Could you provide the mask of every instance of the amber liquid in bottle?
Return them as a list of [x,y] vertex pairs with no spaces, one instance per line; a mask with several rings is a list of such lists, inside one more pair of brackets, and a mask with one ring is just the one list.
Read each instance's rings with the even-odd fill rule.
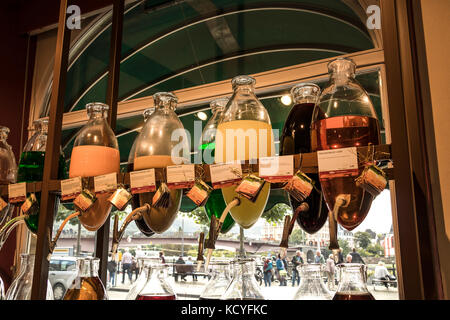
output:
[[[371,117],[361,116],[340,116],[319,120],[312,124],[311,129],[311,141],[312,151],[337,149],[341,148],[367,146],[368,144],[377,145],[380,143],[379,128],[379,124],[377,119]],[[356,185],[355,180],[362,172],[363,167],[359,167],[358,174],[321,174],[320,179],[321,187],[329,210],[333,210],[337,196],[341,194],[350,194],[351,198],[348,206],[340,208],[337,218],[339,224],[350,231],[357,227],[364,219],[367,215],[374,197],[368,192]]]
[[[289,114],[285,123],[281,139],[280,151],[280,155],[289,155],[301,153],[307,153],[311,152],[311,140],[310,129],[312,117],[315,105],[314,103],[299,103],[294,106]],[[305,212],[301,212],[297,217],[297,222],[306,233],[313,234],[321,229],[327,220],[328,216],[328,209],[321,193],[314,189],[306,200],[309,206],[309,210]],[[298,209],[301,203],[294,198],[290,196],[291,204],[294,212]],[[308,174],[309,177],[315,181],[316,188],[320,190],[319,178],[317,174]]]
[[333,300],[356,300],[354,301],[361,300],[375,300],[375,298],[369,293],[360,293],[362,294],[354,293],[344,293],[346,292],[340,293],[338,292],[334,295]]
[[174,295],[167,295],[163,296],[159,295],[138,295],[136,299],[137,300],[172,300],[176,300],[176,296]]
[[80,280],[80,286],[75,285],[74,287],[69,289],[64,296],[64,300],[108,300],[105,289],[103,285],[98,277],[81,277]]

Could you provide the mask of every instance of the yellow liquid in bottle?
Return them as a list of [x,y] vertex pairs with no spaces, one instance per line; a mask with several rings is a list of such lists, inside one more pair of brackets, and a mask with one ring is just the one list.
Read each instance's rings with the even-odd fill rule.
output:
[[[242,160],[256,159],[261,157],[274,156],[275,150],[271,125],[260,121],[250,120],[238,120],[220,124],[218,127],[216,138],[215,161],[218,163]],[[222,191],[226,204],[230,203],[234,198],[238,197],[241,201],[240,205],[231,209],[230,212],[233,218],[239,225],[245,229],[252,227],[261,216],[266,205],[270,191],[270,184],[266,183],[254,203],[245,198],[240,196],[235,192],[236,186],[223,188]],[[229,131],[227,136],[227,128],[235,131]]]

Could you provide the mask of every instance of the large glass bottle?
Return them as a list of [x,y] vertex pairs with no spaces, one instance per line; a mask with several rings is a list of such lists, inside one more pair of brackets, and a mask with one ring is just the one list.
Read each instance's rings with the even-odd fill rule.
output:
[[[323,91],[314,112],[311,130],[311,145],[313,151],[365,146],[370,145],[378,145],[380,141],[380,128],[374,108],[368,94],[355,79],[355,72],[356,66],[352,60],[345,58],[340,58],[329,63],[328,68],[330,75],[330,80],[327,86]],[[329,210],[333,210],[337,198],[342,197],[350,198],[349,202],[339,208],[336,221],[349,231],[357,227],[365,218],[369,210],[374,197],[368,192],[356,185],[355,179],[362,171],[364,167],[360,166],[357,173],[341,173],[320,174],[320,181],[325,200],[328,206]]]
[[77,258],[77,267],[78,273],[72,284],[65,294],[63,300],[108,300],[107,293],[99,277],[98,278],[99,258]]
[[[17,276],[13,281],[6,294],[6,300],[30,300],[33,280],[34,269],[35,255],[33,254],[21,254],[20,270]],[[50,281],[47,282],[46,300],[54,300],[52,288]]]
[[[71,156],[69,174],[70,178],[77,177],[86,177],[102,175],[112,173],[118,173],[120,169],[120,157],[117,139],[107,121],[107,113],[109,109],[108,105],[101,103],[90,103],[86,107],[89,118],[88,122],[79,132],[75,140]],[[97,199],[91,208],[78,217],[82,225],[89,231],[96,231],[102,226],[108,217],[113,206],[107,200],[111,195],[111,193],[103,193],[97,195]]]
[[222,297],[221,300],[264,300],[264,297],[260,290],[259,286],[255,278],[255,263],[254,259],[242,258],[238,258],[232,262],[233,274],[232,280]]
[[[257,98],[254,92],[255,79],[249,76],[238,76],[232,79],[232,86],[234,91],[227,108],[219,124],[216,139],[215,162],[222,163],[236,161],[256,159],[261,157],[274,156],[275,150],[272,129],[270,119],[267,111],[262,104]],[[242,227],[246,229],[254,225],[262,214],[266,205],[269,196],[270,188],[270,184],[266,183],[255,202],[249,200],[240,196],[235,192],[236,186],[221,189],[227,204],[237,197],[240,199],[240,204],[230,210],[233,219]]]
[[[143,218],[135,219],[135,223],[138,228],[145,236],[149,237],[155,234],[152,230],[148,227]],[[135,155],[136,143],[137,139],[136,138],[130,150],[128,161],[128,166],[127,171],[130,172],[134,170],[134,159]],[[133,210],[139,207],[139,197],[136,193],[132,198],[131,202],[130,202]],[[143,113],[144,123],[146,122],[150,115],[154,112],[155,108],[151,107],[152,108],[145,109]]]
[[225,261],[212,261],[209,266],[208,272],[210,277],[210,279],[206,285],[199,298],[199,300],[220,300],[223,295],[228,287],[231,281],[231,277],[230,266],[229,262]]
[[[17,178],[17,167],[15,157],[12,150],[11,146],[7,142],[8,135],[10,131],[8,127],[0,126],[0,184],[5,185],[16,182]],[[14,206],[8,204],[0,213],[0,225],[2,225],[6,218],[12,215]]]
[[321,264],[305,264],[298,268],[301,273],[300,285],[294,297],[294,300],[331,300],[332,296],[326,287],[323,281],[322,277]]
[[[45,154],[47,144],[48,130],[48,119],[40,119],[33,122],[33,129],[34,133],[30,138],[25,145],[19,161],[18,176],[18,182],[29,182],[42,181],[44,168]],[[37,233],[39,217],[39,210],[37,213],[29,216],[25,221],[27,226],[32,233]],[[65,160],[61,149],[60,154],[58,168],[58,178],[63,179],[67,178],[67,169]],[[36,192],[36,198],[39,204],[41,192]],[[58,202],[54,205],[57,209]]]
[[[295,103],[288,116],[283,129],[280,146],[280,155],[288,155],[311,152],[311,141],[310,130],[312,117],[314,109],[320,95],[320,87],[311,83],[302,83],[295,86],[291,89],[291,94]],[[309,177],[315,181],[315,185],[317,189],[313,189],[309,197],[305,200],[309,206],[309,210],[305,212],[301,212],[297,217],[297,221],[301,228],[310,234],[314,234],[322,228],[328,217],[328,209],[320,191],[319,174],[308,174]],[[298,209],[301,203],[297,201],[294,197],[290,196],[290,201],[294,212]]]
[[174,291],[170,285],[167,280],[167,265],[160,262],[152,261],[146,263],[141,273],[144,273],[139,278],[139,286],[134,289],[132,293],[127,296],[127,300],[176,300],[176,295]]
[[[190,163],[190,148],[188,139],[181,122],[175,112],[176,106],[178,99],[171,93],[161,92],[153,95],[156,111],[148,118],[137,139],[134,163],[134,170],[140,170],[154,168],[163,168],[172,165],[186,163]],[[170,195],[169,206],[166,208],[152,208],[150,212],[143,215],[144,220],[150,229],[157,233],[161,233],[167,230],[172,224],[175,219],[181,204],[182,194],[182,189],[170,190]],[[155,192],[139,194],[140,206],[146,203],[151,204]],[[181,154],[177,151],[186,151]]]
[[340,280],[337,291],[334,296],[332,300],[376,300],[373,296],[368,290],[366,283],[366,278],[367,266],[363,264],[350,263],[348,264],[339,264],[337,267],[340,274]]
[[[203,163],[210,164],[214,162],[217,127],[223,115],[228,102],[229,102],[229,98],[220,98],[212,101],[210,105],[211,106],[212,116],[203,129],[200,147],[200,151],[202,154]],[[209,219],[214,214],[219,220],[226,206],[221,189],[214,189],[211,193],[205,206],[205,210]],[[234,226],[235,222],[231,216],[232,215],[227,215],[221,229],[221,233],[225,234]]]

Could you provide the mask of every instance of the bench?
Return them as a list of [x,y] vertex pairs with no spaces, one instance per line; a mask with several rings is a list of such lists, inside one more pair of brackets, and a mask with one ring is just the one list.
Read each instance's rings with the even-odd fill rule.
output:
[[[395,287],[397,287],[397,280],[384,280],[375,278],[373,279],[372,280],[373,290],[376,291],[376,285],[381,285],[386,286],[389,291],[389,289],[390,286]],[[387,283],[387,287],[386,285]]]
[[197,273],[195,270],[196,265],[190,264],[174,264],[173,267],[173,271],[172,275],[174,276],[176,282],[178,281],[178,277],[184,278],[189,275],[192,276],[193,282],[197,277],[199,275],[204,277],[208,276],[206,274],[202,273]]

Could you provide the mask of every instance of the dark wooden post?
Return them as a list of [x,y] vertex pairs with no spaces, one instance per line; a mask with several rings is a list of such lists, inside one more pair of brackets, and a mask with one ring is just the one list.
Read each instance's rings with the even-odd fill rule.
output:
[[[110,106],[108,117],[108,121],[112,129],[115,130],[117,114],[119,80],[122,40],[123,19],[124,11],[124,0],[115,0],[113,6],[112,28],[110,49],[109,68],[109,72],[106,102]],[[96,257],[100,258],[99,276],[105,285],[107,278],[107,266],[109,243],[110,217],[108,218],[103,226],[96,232],[95,255]]]
[[50,181],[58,178],[58,168],[60,153],[60,146],[62,125],[62,121],[68,62],[68,58],[70,39],[70,32],[66,27],[66,20],[67,0],[61,0],[60,7],[57,38],[53,78],[52,92],[50,105],[49,128],[44,167],[40,208],[39,225],[38,229],[36,251],[31,299],[35,300],[40,299],[45,299],[46,295],[48,276],[48,264],[47,256],[49,252],[49,240],[48,236],[52,229],[55,206],[55,194],[49,191]]

